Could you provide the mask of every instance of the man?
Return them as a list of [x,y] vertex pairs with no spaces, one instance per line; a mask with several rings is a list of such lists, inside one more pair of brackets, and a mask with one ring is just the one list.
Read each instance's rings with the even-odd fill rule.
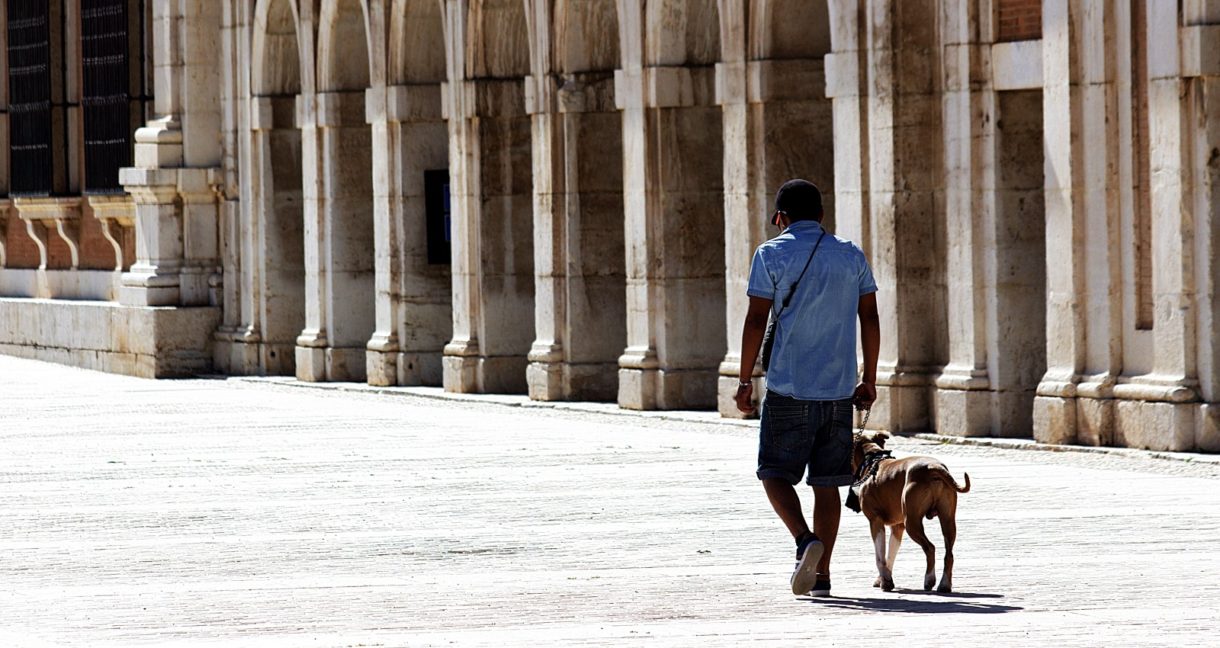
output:
[[[777,192],[772,223],[781,229],[780,234],[758,248],[753,258],[747,291],[750,301],[742,336],[742,355],[736,403],[741,412],[755,412],[751,379],[771,311],[778,312],[762,414],[757,474],[774,509],[796,541],[797,564],[790,581],[794,595],[828,596],[830,592],[830,559],[840,522],[840,498],[838,487],[851,485],[852,406],[868,410],[876,399],[876,368],[880,338],[874,279],[862,251],[853,242],[825,233],[821,226],[823,215],[821,194],[813,183],[797,179],[786,182]],[[806,522],[795,487],[806,471],[814,494],[813,531]],[[858,386],[855,319],[859,319],[865,367]]]

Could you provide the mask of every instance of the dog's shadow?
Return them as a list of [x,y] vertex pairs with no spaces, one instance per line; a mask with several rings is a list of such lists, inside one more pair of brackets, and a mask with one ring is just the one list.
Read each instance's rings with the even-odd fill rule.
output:
[[930,592],[922,590],[896,589],[893,594],[916,595],[924,598],[917,599],[901,598],[866,597],[861,598],[837,596],[822,598],[808,598],[809,602],[829,607],[863,611],[927,614],[1000,614],[1023,610],[1023,607],[982,602],[986,600],[1003,599],[1003,595],[998,594],[957,592],[949,593]]

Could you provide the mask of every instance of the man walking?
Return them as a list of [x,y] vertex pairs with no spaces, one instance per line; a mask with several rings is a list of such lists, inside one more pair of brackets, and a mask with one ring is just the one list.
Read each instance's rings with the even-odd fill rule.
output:
[[[749,306],[743,328],[737,408],[749,414],[755,411],[751,379],[770,314],[776,320],[762,412],[757,474],[773,507],[796,541],[797,564],[790,581],[793,594],[830,595],[830,559],[840,522],[840,487],[852,484],[852,406],[869,409],[876,398],[876,368],[880,338],[874,279],[862,251],[852,242],[826,233],[821,226],[823,211],[820,190],[810,182],[797,179],[786,182],[777,192],[772,222],[781,233],[756,249],[748,283]],[[814,494],[813,531],[807,523],[794,487],[806,472]],[[857,368],[855,319],[859,319],[865,367],[860,383],[856,385]]]

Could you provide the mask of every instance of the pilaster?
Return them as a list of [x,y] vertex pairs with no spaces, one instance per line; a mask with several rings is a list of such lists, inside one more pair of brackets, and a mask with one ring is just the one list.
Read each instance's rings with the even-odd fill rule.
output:
[[401,306],[400,290],[403,274],[403,256],[401,248],[405,243],[402,229],[401,206],[402,195],[401,174],[396,167],[399,158],[393,153],[401,148],[402,127],[388,112],[387,88],[370,88],[366,93],[366,115],[372,130],[372,155],[373,189],[375,330],[366,347],[366,374],[369,385],[398,385],[400,348],[397,321]]

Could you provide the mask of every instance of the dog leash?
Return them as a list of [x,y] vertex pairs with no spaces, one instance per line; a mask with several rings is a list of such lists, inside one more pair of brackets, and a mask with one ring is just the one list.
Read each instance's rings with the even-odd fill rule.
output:
[[[857,489],[868,477],[862,477],[858,479],[853,475],[853,483],[849,485],[847,497],[845,501],[845,506],[849,509],[857,513],[861,513],[861,509]],[[871,412],[871,408],[866,408],[859,427],[859,433],[861,434],[865,431]],[[866,464],[861,466],[861,473],[865,473]],[[877,462],[873,462],[874,468]]]

